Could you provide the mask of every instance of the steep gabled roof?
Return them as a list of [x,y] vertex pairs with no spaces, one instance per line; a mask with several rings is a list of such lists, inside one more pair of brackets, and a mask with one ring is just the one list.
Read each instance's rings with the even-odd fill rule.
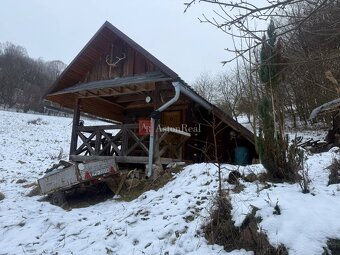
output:
[[145,83],[164,81],[172,80],[167,76],[160,72],[150,72],[143,74],[130,76],[118,77],[108,80],[103,80],[84,83],[77,84],[73,86],[65,88],[56,92],[50,94],[55,95],[65,94],[83,91],[97,89],[102,89],[118,87],[122,86],[135,85]]
[[337,98],[337,99],[330,101],[314,109],[313,110],[310,115],[309,120],[313,120],[319,115],[328,113],[336,111],[339,111],[340,107],[340,98]]
[[160,71],[174,80],[178,80],[178,75],[141,46],[110,23],[106,21],[95,34],[79,53],[62,73],[57,80],[51,87],[46,94],[50,94],[60,90],[70,85],[73,85],[77,83],[95,63],[100,52],[103,47],[103,42],[107,40],[115,40],[118,38],[120,39],[137,51],[156,66],[158,67]]

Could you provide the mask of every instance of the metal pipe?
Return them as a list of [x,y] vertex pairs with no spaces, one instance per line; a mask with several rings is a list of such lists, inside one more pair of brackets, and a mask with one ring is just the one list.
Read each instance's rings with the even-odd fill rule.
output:
[[205,100],[189,89],[185,87],[185,86],[180,83],[179,82],[180,89],[182,93],[190,98],[197,103],[202,106],[209,111],[212,110],[213,106]]
[[179,99],[180,93],[180,83],[178,82],[173,82],[172,85],[174,86],[175,92],[175,96],[163,105],[156,110],[151,114],[151,125],[150,134],[149,147],[148,164],[147,177],[151,177],[153,173],[152,170],[154,152],[155,132],[155,128],[156,118],[159,118],[161,112],[163,111],[173,104]]

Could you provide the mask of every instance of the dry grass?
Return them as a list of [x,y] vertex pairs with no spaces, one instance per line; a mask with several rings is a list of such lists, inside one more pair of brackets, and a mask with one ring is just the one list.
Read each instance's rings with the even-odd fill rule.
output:
[[36,118],[38,119],[29,120],[27,123],[27,124],[32,125],[44,125],[48,124],[41,119],[42,118]]
[[139,197],[139,196],[147,191],[152,190],[157,190],[165,185],[171,180],[172,180],[172,174],[169,172],[165,171],[159,175],[156,180],[149,179],[145,179],[139,180],[139,181],[136,185],[132,186],[130,186],[126,185],[121,191],[119,195],[121,196],[120,200],[127,201],[131,201]]
[[26,183],[28,181],[25,179],[19,179],[15,182],[18,184]]
[[287,249],[281,245],[277,248],[271,246],[265,233],[261,231],[258,231],[258,223],[262,220],[255,216],[257,209],[254,207],[251,213],[247,215],[240,227],[235,227],[231,213],[232,207],[228,198],[225,194],[222,196],[215,197],[214,205],[210,213],[210,222],[203,227],[206,237],[210,244],[218,244],[223,246],[226,251],[231,251],[237,249],[244,249],[249,251],[253,251],[257,254],[266,255],[284,255],[288,254]]
[[5,195],[1,192],[0,193],[0,201],[4,199],[5,199]]
[[38,185],[37,184],[36,182],[32,182],[32,183],[22,185],[22,187],[26,188],[30,188]]
[[178,165],[174,165],[176,166],[159,172],[155,178],[145,179],[141,179],[134,183],[134,185],[130,185],[128,180],[125,184],[126,184],[119,194],[120,195],[120,199],[124,201],[131,201],[137,198],[142,194],[150,190],[157,190],[163,187],[170,181],[173,179],[173,173],[178,173],[182,171],[183,170],[183,166]]
[[27,195],[28,197],[37,196],[41,194],[41,191],[39,186],[33,186],[33,190],[32,188],[31,190]]
[[338,239],[328,239],[327,242],[327,248],[324,248],[324,251],[322,255],[332,255],[330,254],[336,255],[340,254],[340,240]]
[[336,184],[340,183],[340,160],[335,158],[334,158],[331,165],[327,168],[330,170],[329,179],[328,185],[335,184]]

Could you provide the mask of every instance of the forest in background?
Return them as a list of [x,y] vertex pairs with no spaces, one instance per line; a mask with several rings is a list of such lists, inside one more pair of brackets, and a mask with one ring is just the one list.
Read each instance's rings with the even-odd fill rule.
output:
[[[227,50],[234,52],[236,64],[234,68],[226,72],[217,75],[201,74],[193,85],[197,92],[210,101],[218,105],[235,118],[241,114],[246,114],[250,121],[251,116],[258,116],[258,103],[265,93],[265,85],[260,78],[260,70],[264,63],[273,71],[275,70],[279,83],[276,89],[277,98],[285,118],[289,117],[295,128],[298,122],[308,124],[309,116],[313,109],[339,96],[340,88],[340,5],[338,1],[293,1],[289,0],[278,4],[270,3],[264,8],[249,5],[245,2],[231,3],[224,1],[218,1],[209,4],[218,6],[222,10],[229,8],[240,10],[240,14],[233,15],[221,10],[213,17],[203,16],[200,22],[209,23],[218,28],[228,36],[233,38],[235,48]],[[262,20],[268,27],[271,23],[274,29],[271,39],[268,34],[269,30],[250,26],[252,19]],[[264,61],[263,56],[270,51],[272,55]],[[230,59],[224,62],[228,67]],[[326,122],[330,119],[326,116],[323,120]],[[268,52],[262,51],[265,47]]]
[[[259,18],[266,21],[268,25],[271,19],[275,28],[275,61],[268,60],[279,69],[280,80],[277,92],[284,114],[292,119],[293,127],[298,122],[308,124],[309,115],[314,108],[339,96],[340,88],[340,66],[339,62],[340,54],[340,7],[338,1],[316,1],[287,1],[280,11],[274,11],[269,14],[261,14]],[[229,60],[225,62],[227,71],[214,76],[207,74],[197,75],[197,80],[192,84],[198,93],[211,102],[217,105],[236,119],[241,114],[247,115],[250,121],[251,116],[257,116],[258,103],[265,91],[264,84],[260,81],[259,72],[261,65],[261,49],[263,45],[268,43],[267,29],[250,30],[246,28],[249,20],[254,17],[242,16],[230,25],[226,20],[211,19],[207,18],[201,22],[209,22],[231,36],[236,44],[234,50],[236,57],[233,63],[234,68],[228,70]],[[33,59],[29,57],[25,48],[11,43],[0,43],[0,103],[3,107],[20,109],[26,112],[30,110],[39,112],[43,111],[42,98],[47,89],[67,66],[61,61],[44,61],[40,59]],[[226,7],[226,2],[217,0],[216,4]],[[230,34],[230,26],[235,25],[239,27]],[[233,8],[238,8],[246,3],[241,2]],[[259,15],[254,11],[252,15]],[[325,117],[325,121],[330,119]]]
[[26,112],[30,111],[43,112],[43,96],[49,87],[56,79],[62,71],[66,68],[66,64],[59,60],[49,61],[44,61],[41,59],[34,59],[30,57],[24,47],[15,45],[11,43],[7,42],[5,43],[0,43],[0,104],[4,108],[14,108]]

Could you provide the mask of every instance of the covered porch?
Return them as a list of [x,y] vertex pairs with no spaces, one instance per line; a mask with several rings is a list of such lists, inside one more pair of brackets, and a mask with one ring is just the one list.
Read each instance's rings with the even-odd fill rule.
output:
[[[82,162],[106,159],[110,157],[115,157],[117,163],[138,164],[147,164],[148,160],[150,143],[150,134],[140,135],[140,124],[114,124],[116,125],[90,126],[77,125],[75,128],[76,140],[72,146],[70,153],[70,160],[77,162]],[[155,141],[153,162],[157,164],[168,164],[172,162],[178,162],[183,160],[182,155],[182,147],[187,139],[190,138],[190,134],[170,128],[155,129]]]
[[[234,152],[237,147],[245,147],[249,153],[247,157],[247,164],[256,155],[253,134],[222,111],[201,97],[172,70],[119,30],[106,21],[98,31],[73,60],[46,94],[45,98],[59,106],[73,110],[73,121],[70,151],[70,159],[77,162],[99,160],[114,156],[118,164],[148,164],[149,168],[154,164],[166,164],[179,161],[195,162],[214,161],[211,157],[212,148],[217,147],[219,152],[217,157],[220,162],[232,163]],[[81,113],[89,114],[107,121],[108,125],[90,126],[82,123],[80,119]],[[213,137],[212,123],[215,119],[219,125],[221,131],[217,137]],[[150,132],[143,133],[139,124],[143,121],[149,121]],[[148,168],[148,175],[152,174],[152,170]]]

